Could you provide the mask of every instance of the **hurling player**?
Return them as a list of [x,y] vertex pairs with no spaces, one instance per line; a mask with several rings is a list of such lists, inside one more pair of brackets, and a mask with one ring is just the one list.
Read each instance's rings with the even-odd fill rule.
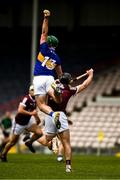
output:
[[44,10],[43,13],[44,13],[44,17],[42,27],[42,32],[40,40],[40,47],[39,52],[37,57],[36,62],[34,69],[34,79],[33,77],[34,92],[37,105],[40,110],[52,117],[53,121],[58,129],[60,128],[59,117],[59,112],[54,112],[51,107],[46,104],[46,102],[47,94],[49,94],[58,104],[61,100],[59,87],[54,87],[56,91],[56,94],[51,86],[51,85],[55,85],[54,82],[55,72],[59,78],[62,74],[61,61],[55,50],[58,45],[58,39],[54,36],[52,35],[48,36],[48,20],[50,15],[50,11],[48,10]]
[[[7,143],[0,156],[1,161],[6,162],[7,160],[7,154],[8,152],[11,148],[13,146],[16,144],[19,138],[20,134],[24,132],[24,130],[27,130],[36,134],[37,136],[37,138],[42,136],[42,134],[43,134],[41,129],[37,124],[38,120],[39,122],[40,120],[37,114],[36,108],[36,104],[34,94],[34,90],[32,84],[29,89],[29,94],[24,97],[22,101],[19,105],[17,114],[16,114],[14,122],[12,126],[12,132],[11,137],[8,143]],[[31,148],[29,145],[29,147],[33,153],[34,149],[33,150],[31,145]]]

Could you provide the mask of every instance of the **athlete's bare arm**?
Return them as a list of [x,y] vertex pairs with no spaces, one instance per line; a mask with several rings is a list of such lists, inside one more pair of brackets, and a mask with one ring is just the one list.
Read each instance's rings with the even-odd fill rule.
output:
[[44,13],[44,17],[42,27],[42,32],[40,40],[40,44],[44,43],[44,41],[45,43],[48,35],[48,19],[50,15],[50,11],[48,10],[44,10],[43,13]]
[[63,74],[61,65],[57,65],[55,68],[55,70],[57,74],[58,78]]
[[34,110],[30,112],[25,110],[25,109],[24,105],[20,104],[18,108],[18,113],[19,113],[27,115],[32,115],[30,116],[34,115],[32,116],[36,115],[37,111],[36,113],[36,110]]
[[78,93],[82,91],[87,88],[92,81],[93,77],[93,69],[89,69],[91,70],[86,71],[88,75],[88,78],[81,84],[75,87],[77,87],[77,92],[75,93]]

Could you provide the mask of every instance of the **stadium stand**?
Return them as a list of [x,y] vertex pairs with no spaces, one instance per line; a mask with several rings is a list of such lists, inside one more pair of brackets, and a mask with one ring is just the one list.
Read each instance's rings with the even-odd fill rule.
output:
[[[111,153],[114,151],[116,143],[120,144],[120,97],[119,99],[120,88],[119,77],[120,79],[119,65],[118,65],[111,68],[106,71],[102,71],[96,74],[92,83],[85,91],[75,96],[70,98],[68,105],[66,109],[69,119],[73,121],[73,126],[70,126],[71,138],[71,144],[74,151],[80,152],[84,152],[89,153],[94,152],[98,153],[100,148],[104,152]],[[19,101],[20,101],[20,97],[14,101],[10,101],[9,107],[15,110]],[[21,150],[25,150],[24,142],[22,141],[23,137],[22,135],[19,143],[21,144]],[[44,149],[35,141],[35,145],[38,150],[42,149],[42,152]],[[44,121],[44,114],[40,112],[39,116],[41,117],[42,121]],[[4,108],[9,106],[0,106]]]
[[[72,109],[73,110],[80,110],[87,102],[92,101],[96,101],[96,98],[100,96],[106,97],[119,96],[120,90],[120,82],[119,84],[120,74],[119,70],[120,66],[118,65],[113,67],[108,69],[109,70],[102,71],[96,75],[95,76],[92,83],[91,84],[85,91],[81,93],[76,96],[71,98],[67,107],[67,112],[70,113]],[[113,75],[114,73],[114,77]]]
[[[78,75],[84,71],[89,67],[94,67],[95,63],[99,70],[101,66],[104,71],[96,71],[97,67],[95,70],[95,75],[94,79],[92,83],[85,91],[70,99],[69,103],[66,110],[70,119],[74,122],[71,128],[71,139],[72,147],[75,148],[83,149],[86,151],[92,148],[93,150],[99,147],[98,138],[99,131],[105,132],[104,133],[105,138],[101,144],[102,149],[109,147],[113,149],[115,141],[120,141],[118,135],[119,128],[116,127],[117,121],[119,125],[118,117],[119,107],[119,102],[115,108],[113,103],[103,105],[104,99],[106,97],[110,98],[112,96],[119,97],[120,93],[120,74],[119,70],[120,66],[118,65],[111,68],[105,66],[106,62],[111,61],[111,54],[113,55],[119,53],[119,49],[114,52],[114,48],[109,46],[112,40],[111,36],[113,29],[102,27],[79,27],[74,31],[68,31],[65,27],[51,28],[51,32],[55,32],[60,40],[60,45],[57,50],[59,51],[63,64],[65,71],[71,72],[74,76]],[[5,36],[1,36],[0,48],[1,50],[0,59],[4,62],[0,68],[1,87],[0,90],[0,115],[1,117],[6,110],[15,111],[21,98],[27,91],[30,81],[30,69],[31,35],[31,28],[27,27],[15,28],[0,28],[1,35],[6,33],[6,38],[9,42],[5,44],[4,37]],[[80,32],[78,36],[77,41],[72,34],[77,34],[75,33]],[[119,35],[116,39],[116,47],[119,43]],[[115,132],[111,134],[113,130],[112,126],[116,126],[114,128]],[[114,113],[114,118],[113,120],[112,113]],[[101,65],[100,63],[94,61],[101,61]],[[115,116],[115,110],[118,113]],[[105,128],[101,130],[100,126]],[[114,112],[109,111],[111,108]],[[109,132],[105,133],[109,128]],[[114,29],[115,33],[118,30]],[[26,38],[23,44],[24,37]],[[7,48],[7,54],[5,53]],[[112,123],[114,119],[115,123]],[[113,138],[108,138],[108,136]],[[98,101],[101,100],[101,103]]]
[[[82,109],[82,111],[73,113],[72,114],[69,118],[73,121],[74,126],[72,127],[70,127],[71,137],[71,142],[73,147],[84,148],[84,150],[88,148],[94,149],[93,150],[93,151],[99,147],[102,149],[114,148],[114,146],[120,134],[120,125],[119,121],[120,115],[120,109],[119,105],[117,106],[115,106],[111,104],[101,104],[94,102],[96,103],[91,103],[87,106]],[[100,132],[102,137],[103,135],[103,138],[100,142],[99,140]]]

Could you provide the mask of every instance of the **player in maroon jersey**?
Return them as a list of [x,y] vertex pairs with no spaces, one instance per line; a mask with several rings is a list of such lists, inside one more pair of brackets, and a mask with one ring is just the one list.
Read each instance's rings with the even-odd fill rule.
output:
[[[48,146],[50,146],[50,143],[54,136],[58,135],[62,143],[64,148],[64,152],[66,161],[66,172],[71,172],[71,157],[72,155],[70,141],[70,137],[69,130],[68,121],[65,110],[68,102],[71,96],[79,93],[89,86],[88,85],[91,83],[91,82],[93,78],[93,69],[91,69],[87,71],[88,78],[87,76],[87,78],[83,83],[75,87],[70,87],[71,75],[68,73],[63,73],[63,74],[60,79],[60,84],[62,92],[62,102],[59,104],[55,103],[49,96],[48,103],[52,108],[54,111],[58,111],[60,114],[60,120],[61,126],[58,130],[52,120],[52,117],[46,115],[45,120],[45,135],[44,135],[40,138],[37,141],[43,145]],[[33,140],[32,141],[30,139],[29,142],[31,141],[31,142],[32,144]]]
[[[25,131],[23,130],[27,130],[36,134],[36,138],[41,137],[43,134],[41,128],[36,124],[41,121],[40,120],[36,110],[36,103],[35,99],[33,86],[31,85],[29,89],[29,94],[24,97],[22,101],[19,105],[17,114],[16,114],[14,122],[12,126],[12,134],[10,139],[8,143],[7,143],[0,156],[1,160],[2,161],[6,162],[7,160],[7,154],[9,150],[10,150],[12,146],[14,146],[17,142],[21,133]],[[31,148],[33,147],[31,146],[28,147],[32,149],[30,150],[33,151],[35,150]],[[33,139],[35,140],[37,139]]]

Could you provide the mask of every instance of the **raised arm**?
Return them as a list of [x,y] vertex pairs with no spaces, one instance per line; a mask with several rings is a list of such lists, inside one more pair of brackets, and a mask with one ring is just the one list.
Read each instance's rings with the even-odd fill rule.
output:
[[61,65],[59,65],[55,67],[55,70],[57,74],[58,78],[60,78],[60,77],[63,73]]
[[82,91],[87,88],[92,81],[93,77],[93,69],[89,69],[91,70],[86,71],[88,75],[87,79],[81,84],[77,86],[77,92],[75,93],[78,93]]
[[48,19],[50,15],[50,11],[48,10],[44,10],[43,13],[44,13],[44,17],[42,25],[42,32],[40,40],[40,44],[41,44],[47,40],[48,32]]

